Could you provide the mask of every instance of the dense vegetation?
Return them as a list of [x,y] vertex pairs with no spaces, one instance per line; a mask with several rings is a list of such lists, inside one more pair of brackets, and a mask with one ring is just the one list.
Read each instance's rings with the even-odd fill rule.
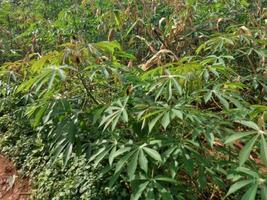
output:
[[249,200],[258,199],[267,200],[267,132],[266,128],[267,110],[267,2],[262,0],[90,0],[64,0],[60,1],[48,0],[0,0],[0,152],[11,157],[23,174],[31,178],[32,186],[32,199],[132,199],[164,199],[236,199]]

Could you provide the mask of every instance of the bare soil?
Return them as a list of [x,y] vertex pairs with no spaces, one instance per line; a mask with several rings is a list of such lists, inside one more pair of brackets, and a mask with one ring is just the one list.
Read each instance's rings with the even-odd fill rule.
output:
[[30,189],[29,180],[21,178],[18,174],[13,164],[9,159],[2,155],[0,155],[0,200],[27,200],[29,196],[30,192],[29,193]]

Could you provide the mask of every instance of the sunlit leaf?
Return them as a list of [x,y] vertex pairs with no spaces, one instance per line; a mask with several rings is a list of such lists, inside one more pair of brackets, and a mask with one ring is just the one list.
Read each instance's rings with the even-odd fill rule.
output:
[[234,193],[244,187],[254,182],[252,181],[254,180],[242,180],[244,181],[239,181],[235,183],[232,185],[231,186],[226,195],[227,196],[228,196]]
[[157,161],[161,162],[162,160],[162,159],[159,153],[155,150],[147,147],[143,147],[143,150],[152,158]]
[[239,156],[240,160],[240,165],[243,165],[246,161],[247,160],[254,145],[258,137],[258,135],[255,136],[244,146],[240,152]]

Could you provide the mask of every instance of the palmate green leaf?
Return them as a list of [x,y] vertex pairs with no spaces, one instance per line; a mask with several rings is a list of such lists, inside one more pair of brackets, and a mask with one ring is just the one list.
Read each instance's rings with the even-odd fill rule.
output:
[[53,102],[49,107],[49,112],[45,115],[43,117],[43,123],[45,124],[49,121],[51,116],[54,111],[54,107],[56,106],[56,102]]
[[[35,88],[35,92],[40,93],[38,92],[42,93],[42,91],[45,92],[45,90],[41,90],[45,84],[49,81],[49,84],[47,88],[49,90],[51,90],[52,87],[50,87],[50,83],[51,83],[53,84],[55,79],[52,76],[50,80],[50,81],[44,76],[50,76],[49,72],[45,73],[48,75],[43,74],[39,77],[36,78],[40,78],[32,85],[32,88]],[[52,82],[51,81],[52,79]]]
[[[66,166],[71,156],[73,148],[74,142],[75,144],[74,137],[76,136],[74,136],[77,132],[77,128],[74,122],[73,121],[69,122],[68,122],[66,127],[67,133],[66,131],[66,136],[62,136],[67,138],[68,145],[64,150],[63,152],[64,166]],[[77,144],[76,146],[79,144],[75,143]]]
[[105,116],[103,117],[100,123],[99,127],[105,124],[104,129],[103,127],[103,131],[106,130],[109,125],[113,123],[113,124],[117,125],[115,124],[113,119],[116,118],[118,111],[116,112],[109,114],[111,115]]
[[126,108],[129,97],[128,96],[125,98],[123,98],[123,103],[120,99],[115,102],[111,103],[113,104],[105,110],[106,115],[103,116],[101,121],[99,125],[99,127],[104,125],[103,131],[105,131],[111,124],[111,130],[113,130],[116,128],[116,124],[117,126],[119,120],[122,119],[123,122],[128,122],[128,114],[126,110]]
[[43,105],[39,107],[39,109],[35,115],[32,125],[35,127],[37,127],[40,123],[48,107],[48,106],[47,104],[43,104]]
[[174,109],[171,110],[171,111],[173,115],[174,115],[180,119],[183,120],[183,114],[180,110]]
[[109,159],[108,157],[109,161],[109,165],[111,166],[113,162],[114,158],[114,153],[116,152],[117,148],[118,147],[114,146],[111,151],[109,155]]
[[[183,114],[181,111],[177,109],[179,107],[177,106],[173,108],[172,108],[168,105],[163,105],[165,106],[156,107],[156,111],[148,113],[143,117],[143,123],[145,123],[145,119],[154,116],[151,121],[148,122],[149,132],[150,133],[158,121],[162,125],[165,130],[169,124],[170,124],[171,120],[178,116],[179,119],[183,119]],[[145,112],[141,113],[142,114]]]
[[183,91],[181,86],[176,79],[178,77],[183,78],[185,77],[179,76],[175,76],[168,74],[170,75],[160,76],[157,80],[156,78],[157,82],[151,87],[149,94],[150,93],[153,91],[157,90],[156,97],[155,95],[155,100],[156,100],[162,95],[164,91],[166,91],[168,98],[167,96],[167,101],[169,101],[172,99],[174,91],[175,92],[176,92],[180,95],[182,95]]
[[[75,143],[75,135],[77,132],[77,128],[74,122],[72,121],[66,120],[62,122],[64,123],[59,124],[58,126],[54,131],[53,129],[54,134],[56,134],[55,147],[53,147],[52,152],[52,156],[54,160],[58,158],[59,155],[63,155],[63,159],[64,167],[66,166],[70,158],[73,151],[73,147]],[[79,145],[76,145],[77,148],[79,148]]]
[[160,88],[155,97],[155,100],[157,100],[162,94],[166,84],[168,83],[165,82]]
[[130,179],[131,180],[133,179],[137,166],[138,162],[139,150],[137,150],[129,160],[127,172]]
[[204,97],[204,102],[206,103],[211,99],[212,95],[212,90],[211,90],[207,92]]
[[205,169],[204,167],[200,167],[198,171],[199,171],[199,174],[197,180],[199,184],[199,188],[202,189],[204,189],[206,187],[207,183],[207,178],[205,177],[207,177],[205,173]]
[[237,133],[232,135],[227,138],[226,139],[224,143],[227,144],[228,144],[240,139],[252,134],[254,133],[252,132],[248,132],[244,133]]
[[258,137],[258,135],[255,136],[244,146],[240,152],[239,157],[240,161],[240,165],[243,165],[246,161],[247,160],[254,145]]
[[64,157],[63,155],[64,161],[64,166],[65,168],[70,158],[72,153],[73,145],[72,143],[69,143],[64,152]]
[[121,171],[124,166],[128,163],[129,159],[135,152],[136,151],[132,151],[128,153],[118,161],[116,165],[115,174],[120,171]]
[[120,149],[116,151],[112,151],[109,156],[109,162],[111,166],[112,164],[114,159],[120,155],[125,154],[123,153],[127,152],[131,150],[131,147],[124,147],[120,148]]
[[56,75],[55,71],[53,69],[53,72],[50,77],[50,79],[48,85],[48,90],[50,90],[51,89],[55,79]]
[[222,95],[232,103],[234,104],[232,105],[234,105],[238,108],[242,108],[243,107],[239,100],[228,95]]
[[235,170],[238,172],[240,172],[250,176],[255,179],[258,179],[259,177],[258,173],[254,171],[253,171],[250,169],[243,167],[239,167]]
[[139,165],[142,170],[147,173],[148,169],[148,161],[144,153],[143,149],[140,149],[139,158]]
[[256,195],[258,187],[258,184],[253,184],[242,197],[242,199],[240,200],[255,200]]
[[33,61],[31,68],[31,71],[34,73],[39,71],[42,70],[42,69],[47,61],[48,61],[48,56],[44,56],[39,59],[40,60]]
[[129,200],[139,200],[144,190],[145,190],[149,183],[149,181],[145,181],[145,182],[139,185],[138,186],[133,192],[131,196],[131,199]]
[[163,116],[161,120],[161,123],[165,130],[166,130],[166,129],[169,124],[171,119],[170,118],[170,112],[166,112]]
[[59,80],[64,81],[66,80],[65,70],[67,69],[75,71],[76,70],[71,67],[65,66],[60,66],[53,65],[49,66],[46,66],[48,67],[42,69],[39,74],[38,74],[26,81],[22,82],[22,84],[18,87],[17,92],[26,91],[32,88],[34,88],[36,92],[38,92],[42,89],[43,89],[46,84],[46,88],[43,91],[43,92],[52,90],[53,89],[53,85],[59,81]]
[[[112,131],[115,130],[115,129],[120,117],[120,115],[115,115],[114,119],[113,117],[112,120],[111,125],[112,123],[111,129]],[[105,125],[104,130],[106,129],[109,124],[110,123],[106,123],[106,127]]]
[[38,79],[38,77],[33,77],[35,78],[32,78],[26,81],[23,81],[19,86],[16,91],[18,92],[18,93],[22,91],[26,91],[30,90],[30,89],[33,85]]
[[149,187],[146,193],[146,199],[144,200],[155,200],[156,199],[154,191],[154,188],[153,187]]
[[104,151],[105,151],[106,147],[105,146],[101,148],[95,153],[95,154],[90,157],[89,162],[93,161],[93,159],[94,161],[96,157]]
[[259,131],[260,129],[257,124],[251,121],[238,120],[237,122],[236,120],[236,122],[241,124],[252,129]]
[[266,166],[267,166],[267,143],[265,138],[263,134],[261,134],[261,140],[260,144],[261,142],[260,146],[261,144],[260,150],[261,148],[260,153],[261,159]]
[[119,178],[121,173],[121,170],[116,173],[114,173],[114,174],[110,179],[108,185],[110,188],[113,187],[113,186]]
[[47,79],[48,83],[48,89],[49,91],[52,87],[53,83],[54,83],[56,78],[60,78],[61,81],[65,81],[66,79],[65,71],[63,71],[67,69],[76,70],[72,68],[67,66],[58,66],[52,65],[45,68],[44,69],[47,73],[46,77],[43,78]]
[[162,159],[160,154],[155,150],[147,147],[143,147],[143,149],[146,153],[147,154],[152,158],[157,161],[162,162]]
[[63,139],[56,143],[56,145],[53,151],[52,152],[52,157],[53,163],[52,161],[53,165],[57,160],[57,159],[62,152],[63,152],[64,148],[68,145],[68,140],[67,142],[66,138],[63,138]]
[[229,104],[227,100],[223,97],[221,97],[223,96],[217,93],[215,93],[216,96],[219,100],[222,105],[227,109],[229,109]]
[[154,183],[154,184],[157,189],[159,192],[163,200],[173,200],[173,198],[170,192],[160,184],[157,182]]
[[172,146],[166,150],[162,155],[164,161],[165,161],[171,156],[173,152],[177,150],[179,147],[175,146]]
[[243,181],[239,181],[232,185],[228,191],[226,195],[226,197],[234,193],[244,187],[252,183],[253,183],[254,180],[241,180]]
[[126,122],[127,124],[128,120],[128,114],[125,109],[124,111],[123,109],[122,114],[122,118],[123,122]]
[[109,148],[99,154],[95,159],[94,161],[94,165],[95,167],[99,165],[98,164],[107,156],[105,155],[109,155],[108,154],[111,149],[112,148]]
[[180,95],[182,95],[183,91],[182,92],[182,87],[181,86],[175,78],[173,76],[172,81],[174,85],[174,87],[179,94]]
[[155,125],[163,115],[163,113],[160,114],[153,119],[148,123],[149,128],[149,132],[151,132]]

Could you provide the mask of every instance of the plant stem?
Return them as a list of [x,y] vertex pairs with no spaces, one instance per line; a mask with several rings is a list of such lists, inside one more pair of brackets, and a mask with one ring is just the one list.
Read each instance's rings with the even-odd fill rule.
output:
[[98,106],[100,104],[98,100],[93,96],[90,90],[87,86],[85,80],[82,75],[78,72],[78,77],[81,81],[82,84],[86,91],[88,97],[89,96]]

